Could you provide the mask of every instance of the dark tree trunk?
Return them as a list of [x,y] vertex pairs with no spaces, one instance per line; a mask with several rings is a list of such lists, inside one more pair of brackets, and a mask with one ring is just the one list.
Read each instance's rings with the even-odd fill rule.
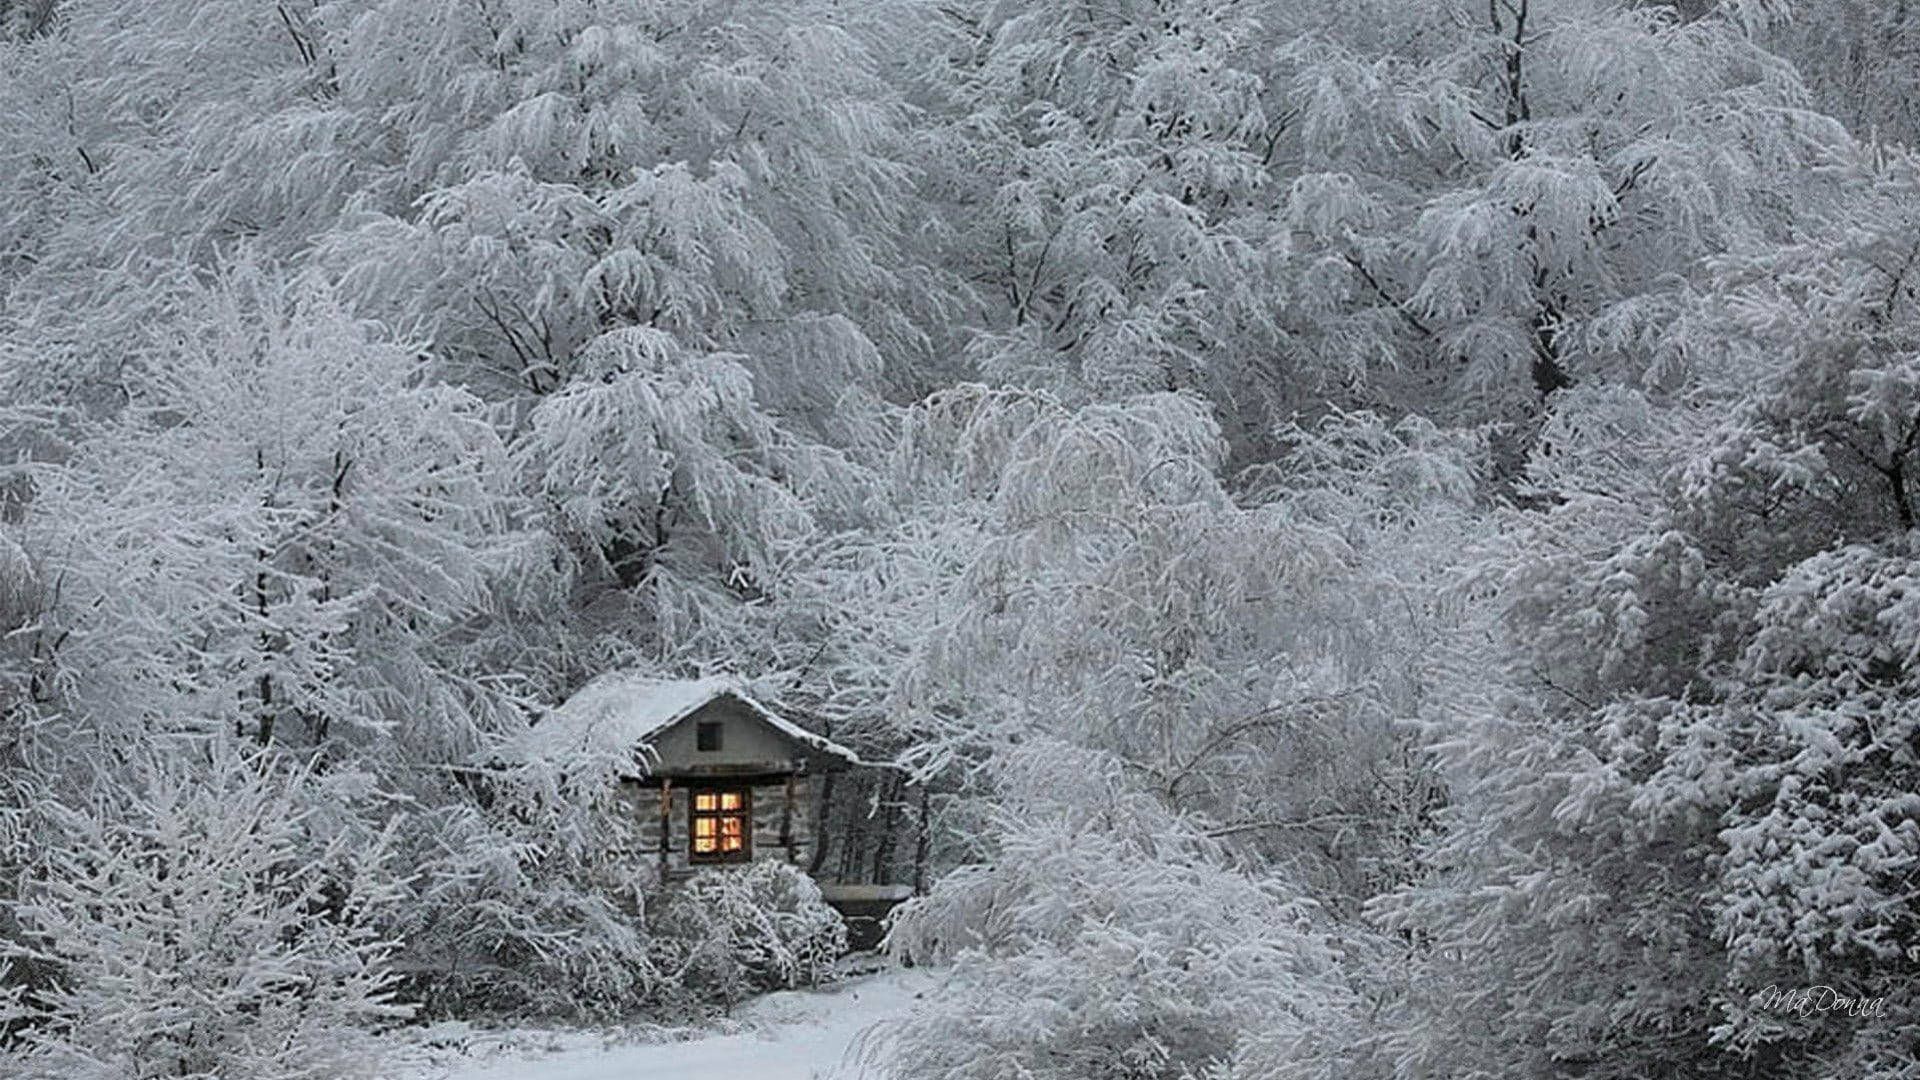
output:
[[881,828],[874,854],[871,881],[876,884],[888,883],[893,867],[893,857],[900,815],[900,781],[897,774],[891,774],[881,783]]
[[920,789],[912,887],[916,895],[925,895],[926,873],[930,844],[930,802],[928,788],[923,785]]
[[835,832],[832,816],[832,804],[835,774],[830,771],[821,774],[819,785],[820,790],[818,803],[814,809],[815,827],[813,849],[807,869],[809,875],[818,878],[828,856],[828,850]]

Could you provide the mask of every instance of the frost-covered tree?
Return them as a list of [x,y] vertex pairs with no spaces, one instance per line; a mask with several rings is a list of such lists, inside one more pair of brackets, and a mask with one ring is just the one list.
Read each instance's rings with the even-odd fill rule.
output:
[[947,290],[908,249],[914,199],[904,159],[908,112],[897,92],[879,79],[868,28],[851,14],[822,5],[616,4],[592,9],[540,0],[481,11],[464,6],[374,5],[354,22],[343,47],[353,57],[349,96],[407,104],[421,194],[413,202],[358,214],[319,248],[361,310],[425,334],[439,359],[438,374],[511,406],[515,452],[541,525],[565,544],[578,564],[576,598],[604,639],[663,661],[744,652],[779,668],[787,653],[742,628],[742,605],[785,599],[794,548],[858,515],[862,459],[884,440],[885,399],[924,378],[903,362],[926,357],[922,312],[940,309]]
[[1331,16],[1296,46],[1289,75],[1300,112],[1288,135],[1299,162],[1288,193],[1302,314],[1345,328],[1343,356],[1357,368],[1388,332],[1409,349],[1398,380],[1405,393],[1464,392],[1502,415],[1515,404],[1583,379],[1669,383],[1687,368],[1689,338],[1665,330],[1680,317],[1705,259],[1750,242],[1786,238],[1797,215],[1820,205],[1806,168],[1845,140],[1833,123],[1811,112],[1792,69],[1762,51],[1729,12],[1682,24],[1663,6],[1588,0],[1524,0],[1493,4],[1367,5]]
[[592,373],[541,400],[529,414],[515,454],[544,527],[578,553],[588,573],[627,589],[644,589],[659,638],[683,648],[725,633],[707,624],[744,600],[785,597],[787,567],[824,526],[858,516],[862,465],[769,415],[755,395],[756,383],[739,355],[690,352],[665,332],[636,327],[608,332],[587,346],[579,363]]
[[320,289],[242,264],[211,287],[188,287],[178,319],[149,326],[144,350],[123,360],[120,409],[104,419],[22,401],[12,417],[41,425],[65,445],[58,459],[25,467],[33,491],[20,527],[23,545],[50,562],[58,597],[34,632],[74,708],[133,737],[196,715],[260,742],[318,745],[384,736],[463,754],[476,746],[476,730],[500,727],[498,698],[460,664],[470,621],[516,591],[538,592],[544,552],[509,529],[510,466],[496,429],[471,394],[423,381],[418,349],[348,315]]
[[[699,349],[736,347],[742,334],[776,367],[823,329],[845,325],[835,349],[859,353],[873,339],[894,353],[914,347],[920,335],[905,313],[940,294],[899,250],[912,202],[901,152],[906,114],[897,94],[878,79],[864,43],[828,5],[744,5],[710,0],[589,7],[531,0],[482,9],[461,5],[371,4],[343,32],[345,94],[400,121],[416,201],[372,206],[327,244],[330,259],[389,320],[425,325],[466,378],[498,380],[523,392],[546,393],[573,380],[578,349],[603,331],[627,326],[660,329]],[[845,316],[844,325],[802,321],[784,334],[788,319],[809,314]]]
[[10,40],[20,41],[39,37],[51,29],[58,5],[55,0],[6,0],[0,3],[0,41]]
[[1262,409],[1299,403],[1273,315],[1279,283],[1270,253],[1277,221],[1270,157],[1285,122],[1264,95],[1262,61],[1268,50],[1260,6],[1194,0],[1176,3],[973,3],[943,7],[941,63],[927,85],[944,125],[927,143],[929,192],[954,222],[948,257],[981,292],[988,315],[966,348],[976,371],[993,382],[1011,380],[1074,400],[1176,390],[1199,392],[1221,405],[1241,438],[1240,421],[1263,427]]
[[[1398,722],[1417,710],[1430,648],[1453,617],[1436,555],[1469,533],[1477,460],[1471,440],[1360,415],[1293,432],[1294,464],[1242,478],[1238,498],[1218,476],[1225,452],[1219,429],[1195,397],[1166,394],[1072,407],[1042,392],[964,386],[935,396],[914,410],[890,471],[897,508],[886,528],[829,549],[811,578],[829,630],[810,679],[827,692],[817,711],[890,752],[898,762],[959,791],[991,792],[990,761],[1009,748],[1040,737],[1114,754],[1174,808],[1205,815],[1237,848],[1299,863],[1327,899],[1355,905],[1381,880],[1402,873],[1402,846],[1432,800],[1431,783],[1411,761]],[[943,803],[960,832],[990,839],[992,829],[969,818],[977,803]]]
[[442,797],[409,816],[402,846],[415,868],[405,908],[395,911],[391,932],[405,944],[395,961],[405,994],[434,1016],[564,1017],[625,1015],[672,988],[659,969],[648,924],[648,897],[659,885],[640,849],[629,802],[617,798],[616,769],[628,763],[611,754],[584,754],[563,762],[506,763],[489,754],[489,768],[459,768],[461,798]]
[[331,106],[329,76],[315,23],[330,5],[209,3],[184,8],[170,2],[99,4],[62,2],[54,34],[16,48],[9,71],[8,149],[6,235],[18,279],[6,304],[34,313],[63,341],[82,335],[113,343],[110,348],[49,356],[45,381],[112,382],[113,356],[138,347],[139,328],[165,306],[180,259],[203,267],[247,242],[282,257],[304,247],[367,182],[369,135],[355,129],[356,119]]
[[625,833],[593,781],[609,779],[609,761],[565,775],[526,770],[476,780],[475,764],[500,737],[524,730],[528,710],[599,664],[567,620],[567,552],[548,535],[527,527],[521,472],[490,409],[471,393],[433,381],[421,348],[347,312],[323,285],[240,263],[209,285],[181,285],[176,317],[147,327],[145,350],[127,358],[120,377],[124,400],[108,414],[20,402],[7,415],[54,449],[19,469],[32,491],[21,509],[20,546],[37,555],[35,604],[9,637],[19,645],[19,684],[8,687],[28,714],[65,714],[66,726],[19,728],[36,761],[64,763],[47,784],[70,795],[113,778],[86,765],[100,754],[151,752],[155,736],[190,728],[308,755],[363,774],[372,794],[347,815],[362,832],[402,824],[393,843],[409,903],[382,911],[381,929],[403,939],[397,959],[408,992],[432,1007],[610,1011],[630,1007],[654,989],[634,894],[646,882],[620,870]]
[[1920,14],[1910,2],[1866,3],[1856,0],[1801,0],[1770,5],[1752,4],[1766,20],[1765,40],[1773,50],[1793,61],[1802,73],[1818,107],[1843,122],[1860,138],[1891,141],[1912,148],[1920,138],[1920,116],[1909,88],[1920,69]]
[[1820,189],[1807,170],[1844,136],[1813,112],[1791,67],[1763,51],[1732,12],[1681,23],[1669,7],[1598,0],[1254,5],[1194,3],[984,4],[958,9],[950,51],[951,123],[941,197],[970,223],[954,255],[998,302],[972,348],[983,372],[1073,394],[1189,388],[1217,403],[1235,445],[1263,455],[1272,419],[1328,401],[1473,419],[1528,417],[1543,396],[1576,380],[1672,380],[1687,362],[1686,347],[1659,332],[1682,312],[1706,258],[1758,237],[1779,238]]
[[749,866],[711,868],[695,874],[682,888],[666,896],[649,921],[654,961],[661,969],[663,985],[690,997],[717,998],[729,1008],[750,991],[814,986],[832,977],[834,962],[846,951],[846,927],[839,913],[823,901],[818,885],[800,869],[780,862],[758,862]]
[[866,435],[877,396],[924,383],[927,332],[950,291],[911,249],[914,201],[904,156],[908,112],[869,50],[882,39],[868,21],[810,1],[771,6],[695,0],[672,4],[396,4],[340,0],[257,10],[201,5],[188,26],[169,4],[69,5],[57,39],[25,48],[7,87],[26,107],[5,120],[13,195],[0,219],[0,265],[19,279],[10,304],[35,313],[42,342],[88,338],[95,347],[51,351],[34,377],[44,386],[92,385],[112,396],[112,356],[137,349],[143,325],[166,315],[180,261],[204,270],[246,245],[266,261],[318,259],[344,281],[356,311],[434,349],[435,375],[494,401],[539,396],[603,373],[589,346],[608,330],[662,330],[694,354],[724,353],[753,376],[761,406],[837,446]]

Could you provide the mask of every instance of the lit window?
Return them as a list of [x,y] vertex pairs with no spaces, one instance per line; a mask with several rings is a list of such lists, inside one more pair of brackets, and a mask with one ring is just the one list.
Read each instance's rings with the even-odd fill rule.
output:
[[723,790],[697,790],[691,794],[691,818],[690,856],[693,861],[709,862],[748,861],[751,856],[751,800],[748,791],[737,789]]

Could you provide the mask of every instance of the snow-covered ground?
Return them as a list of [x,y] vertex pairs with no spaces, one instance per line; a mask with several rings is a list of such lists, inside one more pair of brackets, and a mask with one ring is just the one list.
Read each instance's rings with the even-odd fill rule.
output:
[[906,1014],[936,977],[923,971],[891,971],[854,978],[820,990],[779,992],[754,1000],[735,1011],[736,1031],[680,1041],[619,1040],[584,1032],[516,1032],[467,1040],[464,1050],[443,1054],[434,1064],[412,1068],[392,1080],[682,1080],[809,1080],[835,1078],[877,1080],[879,1074],[861,1061],[862,1035],[877,1021]]

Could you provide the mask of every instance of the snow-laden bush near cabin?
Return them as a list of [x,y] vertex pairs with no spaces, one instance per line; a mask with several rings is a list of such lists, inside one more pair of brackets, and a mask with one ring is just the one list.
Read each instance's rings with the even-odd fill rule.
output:
[[1321,913],[1279,879],[1258,878],[1229,865],[1221,849],[1192,823],[1130,786],[1112,758],[1052,745],[1019,750],[998,822],[999,846],[993,861],[961,868],[896,912],[887,947],[901,960],[951,965],[951,974],[928,1008],[882,1029],[869,1051],[904,1080],[1074,1080],[1084,1077],[1188,1077],[1225,1067],[1251,1045],[1290,1044],[1305,1056],[1316,1039],[1337,1028],[1352,1000]]
[[660,987],[645,919],[656,881],[651,861],[639,852],[629,807],[616,797],[620,756],[596,750],[554,761],[505,766],[469,774],[473,800],[423,812],[405,842],[418,870],[416,889],[399,925],[406,990],[433,1016],[618,1016],[652,1001]]
[[4,901],[21,938],[0,944],[12,956],[52,967],[52,985],[33,987],[20,1002],[27,1026],[0,1070],[11,1076],[67,1080],[146,1080],[159,1077],[264,1080],[336,1080],[373,1075],[379,1062],[368,1029],[406,1017],[411,1009],[395,1001],[387,962],[392,946],[376,931],[397,895],[387,865],[391,837],[329,828],[317,811],[342,795],[310,767],[290,767],[270,754],[211,740],[201,745],[135,752],[109,781],[63,800],[46,791],[33,810],[40,854],[16,897]]
[[818,886],[802,871],[785,863],[761,862],[742,867],[722,867],[703,870],[666,895],[653,922],[655,962],[669,985],[692,997],[719,1000],[729,1005],[751,992],[818,984],[832,976],[834,961],[846,950],[846,927],[839,913],[823,901]]
[[557,833],[480,808],[458,805],[438,809],[420,818],[422,857],[416,903],[400,924],[406,938],[401,961],[406,989],[433,1016],[612,1017],[635,1009],[654,993],[659,979],[651,961],[642,898],[653,878],[643,860],[628,861],[621,878],[610,853],[590,856],[571,849]]

